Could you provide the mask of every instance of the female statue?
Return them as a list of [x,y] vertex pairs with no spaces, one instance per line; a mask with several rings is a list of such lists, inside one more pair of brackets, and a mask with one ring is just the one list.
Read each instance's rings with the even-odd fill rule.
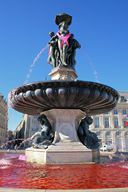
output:
[[72,18],[70,15],[63,13],[64,14],[57,15],[55,20],[57,25],[59,26],[59,30],[56,34],[56,36],[52,31],[51,35],[52,34],[51,38],[49,42],[49,52],[48,63],[52,64],[54,68],[55,67],[59,66],[61,67],[65,67],[74,68],[75,62],[76,64],[75,57],[75,52],[77,48],[80,48],[80,45],[76,39],[75,40],[73,34],[70,33],[68,29],[69,25],[71,24]]

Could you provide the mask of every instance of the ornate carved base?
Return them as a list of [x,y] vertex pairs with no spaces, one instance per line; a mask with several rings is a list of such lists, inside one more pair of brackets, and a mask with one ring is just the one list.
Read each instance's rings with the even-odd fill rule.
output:
[[55,131],[55,137],[53,143],[46,150],[44,149],[36,149],[30,148],[26,150],[26,157],[28,162],[33,162],[45,164],[52,164],[56,163],[60,164],[69,163],[75,163],[77,164],[82,163],[93,162],[98,161],[99,155],[99,151],[97,150],[91,150],[84,146],[79,140],[77,134],[77,130],[80,119],[85,116],[85,112],[84,114],[81,110],[61,109],[54,109],[45,112],[42,114],[45,114],[48,118],[52,126],[54,127]]
[[49,74],[51,76],[51,80],[66,80],[71,81],[69,80],[73,81],[71,80],[76,80],[77,76],[76,72],[75,71],[75,70],[69,68],[63,67],[59,68],[61,67],[57,67],[53,69],[52,70]]
[[80,122],[81,118],[85,116],[85,113],[80,110],[64,109],[52,109],[54,110],[49,110],[45,112],[43,112],[48,118],[51,124],[55,131],[55,137],[53,143],[59,143],[57,142],[64,143],[69,143],[69,146],[71,142],[78,142],[79,140],[78,138],[76,129],[78,128],[79,120]]

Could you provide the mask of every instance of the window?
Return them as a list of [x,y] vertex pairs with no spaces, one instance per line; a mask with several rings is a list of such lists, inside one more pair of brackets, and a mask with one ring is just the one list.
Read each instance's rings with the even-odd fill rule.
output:
[[106,142],[104,142],[108,145],[112,144],[111,132],[106,132],[105,137]]
[[109,128],[109,119],[110,118],[106,117],[104,119],[104,128]]
[[128,120],[124,120],[123,123],[124,128],[128,128]]
[[120,102],[127,102],[127,99],[123,96],[120,97]]
[[96,134],[99,140],[100,139],[101,141],[102,135],[100,131],[99,131],[97,132],[96,133]]
[[114,115],[118,114],[118,113],[117,109],[114,109],[113,112]]
[[128,128],[128,116],[122,119],[122,123],[124,128]]
[[32,117],[31,120],[31,130],[34,131],[34,132],[39,130],[39,123],[37,119],[37,117]]
[[94,120],[94,126],[95,128],[99,128],[99,117],[95,117]]
[[119,127],[118,122],[118,118],[114,118],[114,128],[118,128]]
[[123,109],[122,112],[123,115],[126,115],[127,113],[126,109]]
[[101,133],[99,131],[95,133],[97,134],[95,135],[100,136]]

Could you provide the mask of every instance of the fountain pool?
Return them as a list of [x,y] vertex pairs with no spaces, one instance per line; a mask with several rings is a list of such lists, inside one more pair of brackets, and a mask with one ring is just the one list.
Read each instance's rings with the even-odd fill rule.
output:
[[11,153],[7,152],[8,153],[0,152],[0,187],[12,188],[39,189],[89,189],[112,188],[121,188],[128,187],[128,161],[122,162],[107,163],[93,164],[74,164],[70,165],[66,164],[62,165],[56,164],[58,165],[41,165],[32,163],[28,163],[20,157],[24,157],[24,154],[15,153]]

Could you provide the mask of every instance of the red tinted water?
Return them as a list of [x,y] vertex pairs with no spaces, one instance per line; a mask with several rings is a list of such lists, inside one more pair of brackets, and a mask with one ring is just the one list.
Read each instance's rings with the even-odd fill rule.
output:
[[0,153],[0,187],[28,188],[45,189],[86,189],[107,188],[124,187],[128,187],[128,162],[122,162],[107,164],[92,164],[86,165],[88,164],[80,165],[40,165],[27,163],[23,160],[19,160],[19,154],[8,154]]

